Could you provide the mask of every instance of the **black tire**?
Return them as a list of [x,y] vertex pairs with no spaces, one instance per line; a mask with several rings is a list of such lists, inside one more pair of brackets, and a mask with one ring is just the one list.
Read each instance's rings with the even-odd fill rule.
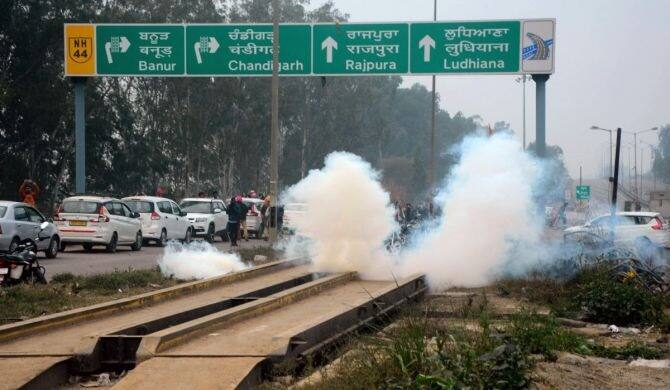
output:
[[140,251],[142,248],[142,243],[143,241],[142,234],[139,230],[136,235],[136,237],[135,241],[130,247],[132,251]]
[[229,240],[228,234],[226,230],[224,230],[219,233],[219,235],[220,237],[223,242],[228,242]]
[[14,251],[19,244],[20,243],[20,239],[18,237],[14,237],[11,242],[8,248],[8,252],[10,253]]
[[110,241],[110,243],[106,245],[106,252],[111,253],[115,253],[117,249],[118,239],[117,233],[115,232],[114,232]]
[[206,241],[212,243],[214,242],[215,226],[213,223],[209,225],[208,232],[207,232],[205,237]]
[[185,236],[183,240],[184,243],[187,244],[191,243],[192,239],[192,229],[189,227],[186,232]]
[[93,245],[90,243],[86,243],[82,244],[83,247],[86,252],[88,252],[92,251]]
[[31,283],[35,284],[39,283],[40,284],[47,284],[47,281],[45,276],[46,270],[42,267],[37,267],[32,269],[33,275],[31,276],[32,280]]
[[56,258],[59,250],[60,244],[58,239],[55,235],[51,240],[48,247],[45,251],[45,254],[46,258],[51,259]]
[[165,247],[167,244],[167,231],[164,229],[163,229],[159,238],[157,241],[157,245],[160,247]]

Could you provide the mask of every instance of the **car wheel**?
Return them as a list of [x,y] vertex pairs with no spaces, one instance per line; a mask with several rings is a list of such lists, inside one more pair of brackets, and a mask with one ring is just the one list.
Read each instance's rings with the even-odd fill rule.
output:
[[45,252],[45,256],[50,259],[56,258],[58,253],[59,247],[59,242],[58,238],[54,236],[51,240],[47,249]]
[[93,245],[89,243],[86,243],[82,244],[82,245],[85,251],[89,252],[93,250],[92,249]]
[[159,247],[163,247],[167,245],[167,233],[165,229],[164,228],[161,232],[161,234],[159,240],[158,239],[157,244]]
[[134,243],[130,246],[132,251],[140,251],[142,247],[142,243],[143,241],[142,237],[142,233],[138,231],[136,235],[136,238]]
[[117,249],[118,239],[117,233],[115,232],[114,232],[110,241],[110,243],[106,245],[106,252],[111,253],[115,253]]
[[215,226],[214,224],[210,224],[206,236],[205,240],[211,243],[214,242]]
[[222,230],[219,235],[222,241],[224,242],[228,242],[229,240],[228,235],[226,230]]
[[186,232],[185,237],[183,241],[185,244],[189,244],[192,240],[192,231],[190,227],[188,227]]
[[20,241],[18,237],[14,237],[11,242],[8,248],[8,252],[10,253],[14,251],[19,244]]

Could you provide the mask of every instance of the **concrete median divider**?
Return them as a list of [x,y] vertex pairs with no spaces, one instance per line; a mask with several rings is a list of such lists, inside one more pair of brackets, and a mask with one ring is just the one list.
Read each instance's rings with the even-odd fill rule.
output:
[[72,325],[78,322],[97,318],[109,315],[121,310],[133,309],[192,293],[229,283],[253,277],[279,268],[293,265],[296,260],[277,261],[225,275],[187,283],[126,298],[39,317],[15,323],[0,326],[0,344],[5,341],[24,336],[40,331],[47,331],[62,326]]

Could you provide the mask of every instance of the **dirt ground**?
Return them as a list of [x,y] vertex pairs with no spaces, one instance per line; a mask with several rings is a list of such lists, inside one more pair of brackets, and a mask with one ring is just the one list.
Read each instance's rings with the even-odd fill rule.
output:
[[[631,362],[561,353],[555,362],[539,361],[533,374],[534,384],[541,389],[670,389],[670,366],[663,368],[655,368],[631,366]],[[464,307],[468,307],[475,311],[486,301],[489,311],[501,317],[517,312],[523,308],[533,308],[539,313],[549,314],[548,308],[538,307],[514,298],[498,296],[489,289],[465,290],[458,290],[429,296],[423,304],[430,316],[453,325],[462,325],[464,321],[472,331],[478,321],[455,318],[463,315]],[[666,351],[664,359],[670,358],[670,346],[667,342],[667,335],[662,335],[653,328],[638,334],[611,333],[605,324],[581,324],[577,322],[569,325],[571,330],[605,346],[623,346],[634,340],[661,348]],[[658,339],[665,343],[657,343]]]

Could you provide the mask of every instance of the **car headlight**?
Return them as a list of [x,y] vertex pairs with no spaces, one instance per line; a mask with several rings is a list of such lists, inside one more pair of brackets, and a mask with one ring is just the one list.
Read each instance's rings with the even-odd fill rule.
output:
[[208,220],[205,218],[196,218],[195,222],[198,223],[206,222]]

